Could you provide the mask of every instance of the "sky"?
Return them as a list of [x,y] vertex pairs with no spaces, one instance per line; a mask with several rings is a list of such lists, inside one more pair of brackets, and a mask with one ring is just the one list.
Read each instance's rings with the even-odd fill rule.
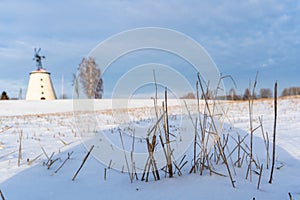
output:
[[[47,56],[42,65],[50,71],[55,90],[58,97],[62,94],[62,78],[63,80],[63,92],[71,99],[73,94],[72,74],[77,73],[77,69],[82,59],[101,42],[118,33],[132,29],[146,27],[159,27],[175,30],[188,36],[200,44],[207,52],[223,75],[231,75],[236,83],[236,93],[243,93],[250,81],[253,82],[258,71],[258,77],[257,92],[261,88],[272,88],[277,79],[279,87],[279,94],[285,87],[300,86],[299,74],[300,48],[300,2],[295,0],[246,0],[242,1],[236,0],[189,1],[171,0],[166,1],[150,0],[121,0],[101,1],[97,0],[85,1],[80,0],[54,1],[46,0],[42,1],[34,0],[0,0],[0,91],[6,91],[9,97],[18,97],[21,88],[23,99],[25,96],[30,72],[36,68],[33,58],[34,54],[33,48],[42,48],[41,54]],[[130,58],[124,63],[120,59],[119,66],[111,67],[111,72],[104,75],[104,97],[109,97],[115,84],[122,75],[122,65],[128,65]],[[143,52],[145,64],[151,62],[174,65],[180,70],[179,61],[171,55],[152,53]],[[235,85],[229,80],[224,80],[225,87],[227,91]],[[192,71],[186,74],[188,80],[192,83],[196,76]],[[187,71],[188,66],[181,65],[181,71]],[[132,68],[138,63],[133,62]],[[137,64],[143,64],[143,60]],[[142,53],[138,51],[137,56]]]

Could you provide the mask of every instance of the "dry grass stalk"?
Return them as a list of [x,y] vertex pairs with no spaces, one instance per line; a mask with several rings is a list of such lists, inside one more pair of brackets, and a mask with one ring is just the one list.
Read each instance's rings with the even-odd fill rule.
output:
[[165,144],[163,140],[161,133],[159,136],[161,145],[162,145],[163,151],[166,158],[166,161],[168,156],[165,148]]
[[280,162],[281,165],[275,168],[278,170],[280,170],[283,166],[284,168],[284,163]]
[[174,152],[174,149],[172,149],[171,154],[171,158],[173,158],[172,161],[173,165],[174,163],[175,168],[173,172],[174,175],[176,172],[177,169],[178,171],[179,176],[183,175],[182,174],[181,170],[179,166],[176,161],[176,157],[175,159],[173,152]]
[[[112,160],[110,160],[108,167],[108,169],[110,169],[112,164]],[[123,173],[123,170],[124,166],[123,166],[122,171]]]
[[264,132],[263,123],[263,118],[261,117],[259,117],[259,121],[262,133],[265,146],[266,150],[266,166],[267,164],[266,168],[269,169],[270,156],[269,153],[269,140],[268,133],[267,131],[265,136]]
[[[146,177],[145,181],[148,182],[149,175],[151,168],[150,170],[151,165],[150,161],[151,163],[150,158],[148,163],[147,161],[146,167],[147,165],[146,173]],[[156,180],[155,174],[153,173],[154,180]]]
[[[235,176],[236,174],[236,172],[234,163],[231,156],[227,156],[226,160],[227,159],[228,161],[228,157],[232,165],[232,169],[233,169]],[[229,152],[229,148],[227,144],[226,147],[227,152]]]
[[[249,127],[250,135],[250,149],[249,156],[250,158],[248,167],[248,171],[250,175],[250,183],[252,180],[252,168],[253,152],[253,124],[252,126],[253,119],[252,114],[253,116],[253,98],[251,97],[252,95],[250,94],[248,99],[249,105],[249,119],[250,129]],[[248,172],[246,178],[246,180],[248,176]],[[249,87],[250,89],[250,85],[249,83]]]
[[4,127],[4,128],[0,130],[0,133],[4,132],[12,128],[12,126],[8,126]]
[[[201,127],[200,125],[201,133],[201,144],[203,149],[206,150],[205,139],[205,137],[207,142],[208,139],[210,134],[215,135],[217,131],[213,126],[212,121],[211,121],[214,116],[215,106],[215,101],[212,102],[212,105],[209,105],[208,100],[213,97],[210,97],[208,96],[210,92],[209,87],[209,82],[206,87],[206,91],[204,94],[203,86],[200,77],[198,77],[198,80],[202,94],[202,96],[205,102],[205,104],[203,112],[203,120],[199,120]],[[205,153],[203,152],[202,158],[206,157],[205,156]],[[207,137],[206,137],[206,133],[207,133]]]
[[259,191],[261,179],[262,175],[263,165],[263,163],[260,168],[259,176],[257,188]]
[[131,175],[129,166],[127,158],[126,153],[124,146],[124,144],[121,131],[119,131],[119,134],[121,142],[124,155],[125,160],[128,173],[131,183],[132,183],[133,179]]
[[211,170],[211,173],[213,173],[219,176],[226,177],[228,176],[225,175],[220,173],[213,170]]
[[55,158],[57,159],[51,160],[50,161],[47,166],[47,169],[51,169],[49,168],[57,161],[62,159],[59,158]]
[[241,139],[240,134],[238,134],[238,146],[237,144],[238,148],[238,152],[237,157],[238,168],[241,168],[242,165],[241,160],[241,154],[240,156],[241,152],[240,154],[241,148],[240,149]]
[[182,173],[180,168],[174,160],[173,163],[175,167],[174,175],[176,172],[177,169],[178,171],[178,175],[181,176],[182,174]]
[[135,128],[133,131],[132,149],[131,152],[131,160],[132,170],[131,168],[132,173],[131,175],[133,180],[134,176],[137,178],[135,179],[138,180],[137,173],[136,174],[135,164],[133,156],[134,151],[135,137]]
[[[249,166],[250,178],[250,183],[252,180],[252,171],[253,153],[253,132],[254,134],[253,125],[253,112],[254,94],[257,82],[257,78],[258,74],[257,72],[256,76],[252,91],[252,93],[248,95],[249,109],[249,116],[250,134],[250,162]],[[249,92],[251,87],[251,82],[249,85]]]
[[52,157],[54,156],[55,152],[52,152],[51,156],[49,157],[48,158],[47,162],[45,163],[43,163],[43,165],[47,165],[48,167],[48,165],[51,161]]
[[39,154],[39,155],[34,158],[35,159],[29,160],[29,157],[27,160],[27,164],[30,165],[40,157],[44,154]]
[[0,159],[5,158],[10,155],[15,153],[19,150],[15,150],[11,152],[1,156],[0,155]]
[[147,134],[148,138],[149,137],[151,133],[155,130],[157,130],[158,126],[162,119],[164,119],[165,115],[165,112],[163,112],[163,113],[157,120],[155,124],[150,130]]
[[[166,145],[165,147],[166,142],[163,141],[162,133],[160,133],[159,138],[160,138],[160,142],[162,146],[163,150],[166,160],[167,162],[169,158],[168,159],[169,154],[167,154]],[[166,132],[165,113],[165,109],[164,102],[162,102],[162,108],[164,115],[163,113],[164,119],[164,123],[163,127],[165,134]],[[168,169],[168,165],[167,165],[161,170],[165,172],[165,179],[167,175],[168,173],[169,175],[169,171],[164,169],[164,168]]]
[[[200,109],[200,105],[199,88],[199,82],[197,79],[196,83],[196,87],[197,103],[197,112],[199,121],[199,125],[201,134],[201,144],[202,150],[200,155],[202,156],[202,163],[204,162],[203,157],[204,159],[204,154],[205,154],[203,150],[204,146],[205,129],[204,125],[203,124],[204,121],[204,124],[206,124],[206,115],[204,115],[204,119],[203,122],[202,121]],[[203,170],[203,166],[200,166],[200,175],[201,175]],[[194,170],[196,170],[196,162],[194,159]],[[206,107],[204,107],[204,112],[205,114]],[[197,125],[197,121],[195,125],[196,127]]]
[[171,156],[170,138],[169,126],[168,115],[168,102],[167,104],[168,99],[167,92],[167,88],[165,88],[165,107],[164,105],[165,111],[165,132],[166,146],[167,162],[168,171],[170,179],[172,177],[173,177],[172,161]]
[[[234,189],[235,187],[235,181],[233,180],[229,166],[224,152],[222,149],[222,147],[219,135],[218,136],[218,132],[216,135],[216,142],[218,150],[223,161],[227,169],[229,177],[230,177],[231,183]],[[211,121],[213,129],[217,132],[217,128],[214,122],[213,116],[210,110],[210,109],[206,95],[202,95],[204,96],[204,98],[205,104],[207,108],[208,113],[211,118]],[[204,91],[203,86],[201,82],[200,73],[198,73],[198,79],[201,90],[203,94],[204,94]]]
[[[203,133],[201,137],[201,150],[200,157],[201,155],[200,160],[200,175],[202,175],[204,170],[204,168],[209,169],[211,171],[212,171],[210,165],[210,159],[208,153],[209,153],[208,150],[208,146],[209,134],[206,138],[206,141],[205,138],[205,131],[203,131]],[[206,161],[207,165],[206,167],[205,163]]]
[[194,173],[196,173],[197,155],[197,138],[198,134],[197,127],[198,122],[197,121],[198,118],[196,116],[195,124],[194,122],[191,114],[186,103],[186,101],[184,101],[185,107],[188,112],[189,116],[190,119],[193,125],[195,131],[194,135],[193,148],[193,165],[189,173],[192,173],[194,170]]
[[[245,156],[250,158],[250,149],[248,145],[243,141],[242,144],[245,146],[240,145],[242,146],[240,146],[243,151],[245,154]],[[260,167],[256,160],[254,159],[253,158],[252,163],[254,163],[257,169],[258,168]],[[235,138],[234,140],[236,141]]]
[[289,200],[293,200],[292,196],[290,192],[288,192]]
[[46,152],[44,148],[41,146],[41,148],[43,152],[47,159],[48,161],[49,159],[49,157]]
[[65,141],[60,138],[59,139],[62,143],[64,146],[65,146],[69,145],[69,144],[65,142]]
[[107,173],[107,169],[105,167],[104,169],[104,181],[106,181]]
[[160,180],[160,176],[158,170],[154,156],[154,151],[157,144],[156,143],[156,135],[154,134],[152,138],[152,142],[150,147],[152,148],[148,150],[151,150],[152,159],[151,164],[152,162],[153,171],[154,169],[153,173],[155,173],[157,180]]
[[159,172],[158,171],[155,160],[154,155],[154,151],[156,144],[156,135],[153,135],[151,144],[149,138],[146,138],[147,143],[147,147],[150,160],[149,161],[147,176],[146,181],[148,181],[148,177],[150,168],[152,167],[152,169],[153,175],[155,180],[160,180]]
[[154,104],[155,112],[157,120],[158,120],[158,111],[157,104],[158,94],[157,96],[158,92],[157,82],[156,79],[155,70],[153,70],[153,75],[155,86],[155,93]]
[[[204,114],[205,114],[203,118],[202,128],[201,131],[201,145],[200,162],[200,175],[204,174],[203,173],[205,160],[206,152],[207,146],[206,148],[205,141],[205,133],[207,121],[207,116],[204,110]],[[202,121],[200,118],[199,121],[199,122]],[[205,108],[206,110],[206,107]],[[207,138],[208,140],[208,137]]]
[[0,195],[2,200],[5,200],[5,198],[3,193],[0,189]]
[[197,119],[198,119],[197,117],[195,122],[194,129],[195,127],[194,141],[194,147],[193,145],[194,151],[193,150],[194,156],[194,158],[193,156],[194,162],[193,166],[194,170],[194,173],[196,173],[196,165],[197,161],[196,163],[197,149],[197,134],[198,136],[197,127]]
[[189,161],[182,162],[185,160],[186,156],[185,154],[179,163],[179,169],[181,170],[188,162]]
[[73,150],[70,154],[68,151],[68,156],[67,157],[64,161],[54,173],[57,173],[64,165],[70,158],[73,153]]
[[[241,138],[240,134],[236,134],[238,135],[238,140],[235,139],[235,138],[231,136],[231,137],[237,144],[228,155],[227,157],[231,157],[231,156],[236,150],[238,151],[237,154],[237,159],[236,163],[238,163],[238,167],[241,168],[242,164],[241,162],[241,158],[240,153],[241,155],[241,150],[245,151],[245,150],[241,145],[244,141],[248,135],[245,135],[241,140]],[[248,154],[247,151],[246,153]]]
[[206,117],[207,117],[206,112],[206,106],[204,106],[203,116],[204,115],[203,121],[201,120],[202,118],[201,119],[200,104],[199,88],[199,82],[197,79],[196,84],[197,100],[197,111],[198,115],[199,123],[200,130],[202,135],[205,133]]
[[150,157],[148,156],[146,163],[144,168],[143,173],[141,180],[142,181],[146,180],[145,179],[145,175],[146,175],[149,163]]
[[84,158],[79,168],[74,175],[72,179],[72,181],[74,181],[76,177],[85,163],[90,154],[94,147],[94,145],[92,145],[90,149]]
[[246,153],[244,151],[243,154],[241,162],[241,166],[242,166],[246,156]]
[[275,82],[274,91],[274,120],[273,137],[273,145],[272,162],[271,171],[269,183],[271,184],[273,179],[273,175],[275,162],[275,157],[276,141],[276,133],[277,117],[277,81]]
[[19,137],[19,144],[18,159],[18,167],[20,167],[20,163],[22,158],[22,144],[23,130],[21,130]]
[[247,181],[250,171],[250,161],[247,166],[247,169],[245,178]]

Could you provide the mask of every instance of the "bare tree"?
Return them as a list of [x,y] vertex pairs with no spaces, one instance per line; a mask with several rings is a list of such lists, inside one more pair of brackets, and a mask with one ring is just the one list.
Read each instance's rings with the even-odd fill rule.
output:
[[103,91],[103,82],[102,78],[100,78],[97,84],[96,90],[95,93],[95,99],[102,99]]
[[290,90],[290,95],[294,96],[295,95],[300,95],[300,88],[298,87],[292,87],[288,89]]
[[260,98],[272,98],[272,91],[270,89],[266,88],[262,88],[261,90],[260,88]]
[[281,94],[281,96],[288,96],[289,95],[287,87],[286,89],[285,87]]
[[74,91],[75,95],[74,93],[74,98],[77,98],[78,100],[79,96],[79,92],[78,81],[78,76],[77,78],[76,74],[73,73],[73,81],[72,86],[74,86]]
[[242,99],[244,100],[248,100],[252,98],[252,99],[256,99],[256,95],[254,91],[253,90],[253,94],[252,95],[249,88],[246,88]]
[[60,95],[60,99],[68,99],[68,96],[64,93]]
[[206,94],[202,93],[201,98],[202,99],[208,99],[209,100],[214,99],[214,94],[212,90],[206,89],[208,90],[204,93]]
[[182,96],[182,97],[179,98],[184,99],[196,99],[195,94],[192,92],[191,92],[187,93],[187,94]]
[[241,97],[237,95],[235,89],[233,88],[231,88],[229,92],[229,94],[228,99],[233,100],[240,100]]
[[79,67],[79,73],[78,77],[83,89],[85,94],[86,94],[88,99],[95,98],[102,98],[103,84],[103,82],[101,78],[101,71],[98,67],[94,59],[90,57],[88,58],[83,58],[83,59]]
[[249,100],[251,96],[251,94],[249,88],[246,88],[243,96],[243,100]]

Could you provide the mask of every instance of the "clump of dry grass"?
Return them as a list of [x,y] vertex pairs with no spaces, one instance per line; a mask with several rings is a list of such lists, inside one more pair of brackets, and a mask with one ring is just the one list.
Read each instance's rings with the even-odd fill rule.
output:
[[[178,165],[177,161],[174,157],[173,152],[175,147],[171,145],[171,135],[169,129],[169,121],[167,89],[165,91],[165,98],[160,108],[157,104],[157,96],[154,100],[154,108],[156,119],[155,125],[149,131],[146,139],[146,143],[148,151],[148,158],[145,165],[141,180],[148,181],[151,173],[155,181],[160,180],[160,171],[164,172],[166,176],[173,177],[176,172],[180,176],[183,174],[182,169],[190,161],[191,167],[188,173],[197,173],[204,175],[206,170],[210,175],[214,174],[219,176],[228,177],[233,187],[235,187],[234,175],[236,175],[236,167],[240,169],[246,169],[246,179],[250,178],[251,182],[253,178],[253,171],[257,178],[257,189],[260,189],[264,163],[260,163],[257,157],[254,156],[254,146],[253,133],[260,129],[263,135],[266,152],[266,162],[267,170],[269,167],[269,140],[268,133],[264,131],[262,117],[259,118],[259,125],[254,127],[253,122],[254,120],[253,115],[254,98],[250,96],[248,100],[249,118],[249,134],[241,136],[238,131],[234,131],[236,135],[231,134],[225,130],[219,128],[216,122],[218,116],[223,114],[223,121],[218,122],[223,126],[224,120],[227,116],[228,111],[223,108],[221,103],[216,100],[209,100],[207,95],[209,90],[209,84],[205,84],[206,88],[204,87],[199,73],[196,85],[197,92],[196,107],[191,108],[184,102],[188,115],[194,128],[193,151],[191,161],[186,160],[186,154],[182,158]],[[155,149],[161,146],[165,156],[165,166],[159,170],[156,165],[155,154]],[[217,170],[219,165],[223,165],[227,169],[225,173]],[[252,90],[253,95],[257,82],[256,77]],[[250,137],[250,144],[245,140]],[[132,156],[131,162],[133,166],[134,161]],[[129,179],[133,181],[132,174]],[[204,99],[200,100],[200,94]],[[133,174],[134,171],[132,167],[131,172]],[[220,105],[221,109],[217,108]],[[275,145],[275,140],[272,144]]]

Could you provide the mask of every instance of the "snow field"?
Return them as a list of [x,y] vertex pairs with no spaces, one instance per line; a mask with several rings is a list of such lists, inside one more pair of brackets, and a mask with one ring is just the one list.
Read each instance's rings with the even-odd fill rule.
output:
[[[87,151],[81,143],[81,138],[75,127],[72,101],[57,101],[49,102],[46,107],[44,102],[22,102],[13,103],[9,102],[1,103],[0,134],[0,188],[7,199],[80,199],[84,198],[115,199],[190,199],[194,198],[211,199],[262,199],[288,199],[288,191],[292,194],[295,199],[300,198],[299,164],[300,154],[299,141],[300,118],[299,109],[300,99],[281,99],[278,103],[278,117],[276,167],[273,184],[268,183],[270,171],[265,168],[265,149],[260,128],[254,132],[254,156],[258,157],[260,164],[264,164],[260,190],[256,190],[258,177],[253,171],[253,181],[245,180],[246,168],[231,168],[237,188],[232,188],[229,178],[219,176],[215,174],[209,175],[207,169],[202,177],[198,174],[188,174],[192,164],[190,161],[183,169],[183,177],[176,174],[174,178],[163,178],[159,181],[154,181],[152,177],[148,183],[135,180],[131,184],[127,174],[111,169],[107,169],[107,177],[104,181],[104,167],[95,157],[89,157],[75,181],[71,180]],[[119,127],[127,128],[119,125],[127,120],[134,120],[142,124],[146,114],[146,118],[154,114],[146,108],[152,106],[154,102],[139,100],[130,104],[131,112],[129,119],[125,117],[124,121],[116,121],[111,115],[111,101],[105,100],[96,103],[98,123],[101,123],[101,128],[107,131],[115,130]],[[246,135],[249,129],[248,102],[227,102],[226,106],[228,110],[224,128],[231,135],[236,135],[236,131],[241,135]],[[261,100],[254,103],[253,128],[259,125],[258,116],[262,116],[264,129],[269,133],[270,141],[272,141],[273,121],[273,100]],[[53,158],[60,158],[48,169],[44,164],[47,160],[41,147],[47,152],[48,156],[55,152]],[[179,102],[175,102],[169,104],[173,106],[172,115],[180,114],[185,107],[175,105]],[[21,131],[22,133],[22,156],[20,168],[18,166],[18,153]],[[55,172],[66,158],[68,153],[73,152],[68,162],[56,174]],[[224,165],[214,165],[217,172],[228,175]],[[188,109],[194,109],[196,104],[192,101],[188,101]],[[187,157],[192,157],[192,149],[187,149]],[[235,145],[234,141],[230,146],[232,149]],[[249,143],[249,136],[244,141]],[[164,177],[164,172],[159,173]]]

